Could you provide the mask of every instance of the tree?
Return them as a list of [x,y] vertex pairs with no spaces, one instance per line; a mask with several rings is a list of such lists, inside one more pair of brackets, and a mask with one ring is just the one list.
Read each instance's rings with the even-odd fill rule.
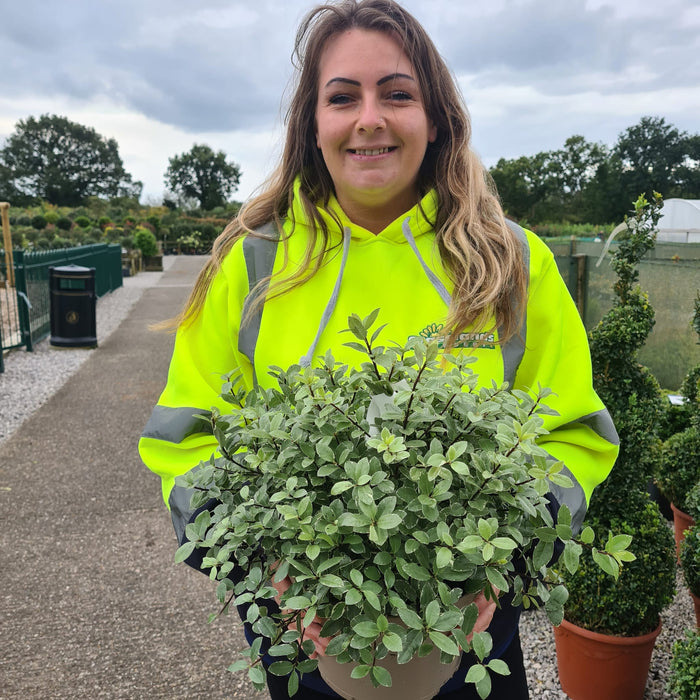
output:
[[168,189],[184,198],[197,200],[203,210],[210,210],[225,204],[229,196],[238,186],[241,174],[239,166],[232,162],[227,162],[225,153],[221,151],[216,153],[208,146],[195,144],[190,151],[170,158],[168,168],[165,174],[165,183]]
[[[623,181],[627,193],[632,198],[641,192],[650,197],[655,190],[666,197],[677,195],[679,189],[684,189],[679,180],[688,177],[687,170],[693,155],[697,158],[693,137],[665,122],[664,117],[642,117],[638,125],[630,127],[619,136],[615,149],[623,165]],[[695,170],[697,173],[697,161],[695,161]]]
[[45,114],[38,118],[32,117],[17,122],[15,129],[0,152],[1,187],[0,198],[40,199],[60,206],[79,206],[89,196],[108,197],[125,196],[140,196],[142,182],[134,181],[125,170],[119,154],[116,140],[103,137],[92,128],[71,121],[65,117]]

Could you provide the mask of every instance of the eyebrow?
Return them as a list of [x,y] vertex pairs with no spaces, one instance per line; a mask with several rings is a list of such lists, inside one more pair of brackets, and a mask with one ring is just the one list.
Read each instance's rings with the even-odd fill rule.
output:
[[[377,81],[377,86],[380,86],[392,80],[401,78],[410,80],[414,82],[416,81],[411,75],[400,73],[394,73],[383,77]],[[359,81],[341,77],[335,77],[328,81],[325,87],[327,87],[333,83],[338,82],[348,84],[359,87],[361,85]]]

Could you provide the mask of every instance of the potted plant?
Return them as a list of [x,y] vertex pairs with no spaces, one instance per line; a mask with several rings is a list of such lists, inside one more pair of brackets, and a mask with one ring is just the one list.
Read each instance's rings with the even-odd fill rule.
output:
[[[695,523],[688,498],[695,484],[700,481],[700,364],[690,370],[685,378],[681,388],[681,394],[684,400],[676,413],[676,420],[680,429],[665,440],[663,444],[658,480],[660,490],[670,502],[673,515],[677,555],[680,553],[680,547],[685,531]],[[696,297],[693,324],[700,339],[700,291]]]
[[[694,604],[697,625],[700,629],[700,524],[695,524],[687,530],[680,547],[680,560],[684,578]],[[687,500],[689,511],[697,521],[700,514],[700,480],[692,490]]]
[[658,468],[660,444],[655,431],[664,409],[659,385],[649,371],[638,363],[635,357],[654,324],[654,314],[647,298],[636,285],[639,261],[654,244],[661,199],[659,195],[650,203],[642,196],[635,203],[634,215],[627,219],[627,234],[619,243],[611,264],[618,277],[615,285],[616,303],[589,335],[595,388],[611,414],[620,438],[620,454],[610,475],[593,493],[586,523],[598,535],[611,529],[634,537],[632,549],[637,559],[625,568],[617,581],[607,580],[588,557],[583,557],[580,569],[575,574],[563,573],[570,595],[566,605],[564,623],[555,630],[560,682],[564,691],[575,700],[612,698],[619,700],[642,698],[655,639],[660,631],[660,613],[672,601],[675,583],[675,561],[672,535],[656,503],[650,499],[647,488]]
[[[328,353],[319,368],[270,368],[278,387],[244,393],[231,378],[222,394],[235,410],[231,415],[214,415],[211,424],[222,452],[177,482],[196,491],[191,505],[196,508],[214,499],[220,505],[202,512],[187,529],[188,542],[178,550],[177,560],[185,560],[197,546],[207,549],[203,563],[219,581],[217,593],[225,611],[232,602],[249,604],[247,618],[259,638],[231,669],[246,669],[255,688],[265,688],[264,649],[275,659],[268,672],[289,677],[289,693],[296,693],[300,675],[318,667],[305,632],[314,619],[322,620],[322,636],[331,638],[324,659],[347,667],[348,697],[372,697],[372,689],[381,687],[386,699],[394,671],[432,651],[443,664],[458,662],[462,652],[473,652],[476,662],[467,676],[483,698],[490,694],[490,672],[508,673],[502,660],[487,660],[492,644],[487,632],[472,634],[478,610],[463,595],[512,593],[515,605],[543,605],[554,625],[561,621],[567,591],[550,567],[555,539],[563,542],[562,562],[575,571],[581,550],[589,547],[599,565],[615,576],[622,561],[631,560],[628,536],[606,535],[606,550],[595,549],[590,528],[574,540],[568,508],[561,507],[554,522],[547,500],[548,483],[571,484],[535,441],[543,434],[541,415],[546,412],[546,388],[534,396],[499,386],[480,387],[466,356],[439,355],[437,342],[414,338],[404,347],[377,346],[376,311],[367,318],[350,317],[351,347],[367,356],[357,370],[337,363]],[[277,613],[263,607],[278,593],[273,584],[289,579]],[[416,697],[432,698],[444,681],[435,686]]]
[[679,640],[674,643],[670,668],[670,677],[667,689],[677,700],[696,700],[700,695],[700,631],[694,631],[687,630],[683,640]]

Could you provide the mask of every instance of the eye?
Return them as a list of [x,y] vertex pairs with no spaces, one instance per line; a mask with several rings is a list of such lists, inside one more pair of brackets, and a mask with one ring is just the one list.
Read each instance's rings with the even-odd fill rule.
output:
[[328,99],[329,104],[334,105],[344,105],[349,104],[352,100],[352,96],[345,94],[339,94],[333,95]]
[[414,99],[411,94],[405,91],[401,90],[393,90],[389,95],[389,99],[395,101],[406,101]]

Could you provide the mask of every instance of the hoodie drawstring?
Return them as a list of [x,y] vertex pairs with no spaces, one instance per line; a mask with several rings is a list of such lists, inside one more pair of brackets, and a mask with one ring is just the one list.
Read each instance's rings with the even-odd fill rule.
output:
[[423,268],[429,280],[445,304],[449,307],[451,303],[451,295],[442,282],[426,263],[420,253],[415,242],[410,226],[410,216],[403,221],[402,227],[402,231],[407,241]]
[[311,363],[316,347],[321,335],[325,329],[332,314],[335,308],[349,251],[351,236],[351,232],[349,227],[345,227],[343,233],[343,250],[340,268],[333,291],[322,315],[317,333],[307,353],[301,357],[299,364],[303,367],[309,367]]

